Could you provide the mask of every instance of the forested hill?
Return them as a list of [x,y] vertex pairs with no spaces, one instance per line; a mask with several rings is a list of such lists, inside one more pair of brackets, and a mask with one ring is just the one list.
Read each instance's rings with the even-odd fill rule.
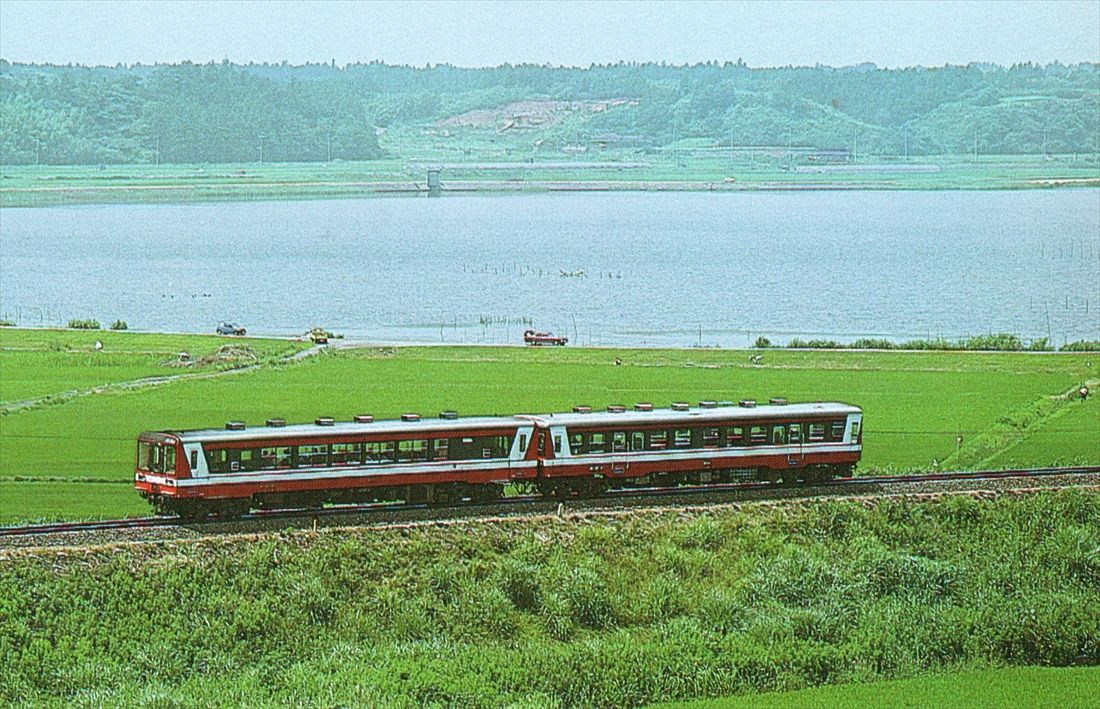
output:
[[526,65],[466,70],[448,65],[414,68],[381,64],[238,65],[230,63],[88,68],[14,64],[0,59],[0,164],[164,163],[359,160],[383,156],[376,134],[385,128],[417,126],[461,137],[464,130],[521,135],[535,145],[562,146],[593,141],[639,151],[694,138],[715,146],[778,145],[855,148],[863,155],[1067,153],[1100,152],[1100,65],[978,65],[886,70],[873,66],[752,69],[739,62],[678,67],[659,64],[615,64],[581,69]]

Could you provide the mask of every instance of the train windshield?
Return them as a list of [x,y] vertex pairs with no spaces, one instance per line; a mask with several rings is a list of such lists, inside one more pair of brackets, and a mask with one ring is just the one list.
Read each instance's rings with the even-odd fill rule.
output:
[[138,441],[137,466],[139,470],[160,473],[175,473],[175,447],[142,441]]

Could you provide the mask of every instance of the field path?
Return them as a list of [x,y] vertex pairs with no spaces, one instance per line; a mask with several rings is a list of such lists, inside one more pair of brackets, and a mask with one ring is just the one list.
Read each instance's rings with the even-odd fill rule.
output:
[[262,361],[210,371],[151,376],[127,381],[109,383],[85,389],[76,389],[0,404],[0,417],[41,406],[66,402],[80,397],[159,386],[180,380],[204,380],[254,371],[270,365],[298,361],[317,354],[326,348],[322,345],[316,345],[310,348],[266,362]]

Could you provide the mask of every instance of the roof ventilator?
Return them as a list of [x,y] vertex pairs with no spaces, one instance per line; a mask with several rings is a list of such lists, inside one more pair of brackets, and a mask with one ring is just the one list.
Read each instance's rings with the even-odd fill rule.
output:
[[286,421],[282,418],[270,418],[266,420],[266,426],[273,428],[281,428],[286,426]]
[[364,424],[373,423],[374,419],[373,415],[367,414],[362,414],[360,415],[355,415],[353,419],[355,423]]
[[448,410],[439,412],[439,419],[454,420],[458,418],[458,412],[453,410]]
[[611,405],[607,406],[607,413],[625,413],[625,406],[621,405]]
[[638,403],[634,405],[634,411],[642,411],[644,412],[653,410],[653,404],[646,402]]
[[401,421],[406,422],[415,422],[420,420],[420,415],[416,413],[406,413],[401,415]]
[[689,404],[685,402],[673,402],[671,405],[671,409],[674,411],[688,411],[690,408]]
[[755,400],[739,400],[739,406],[743,408],[753,408],[757,405]]
[[702,400],[698,402],[700,408],[708,409],[712,409],[717,408],[717,402],[710,400]]
[[318,426],[333,426],[335,422],[334,418],[330,417],[319,417],[315,419],[315,424]]
[[788,401],[786,398],[773,397],[769,399],[769,403],[773,405],[777,405],[781,406],[783,405],[787,405]]
[[225,425],[225,429],[233,431],[246,429],[245,422],[241,421],[228,421]]
[[572,410],[575,413],[580,413],[584,414],[591,413],[592,410],[590,406],[585,406],[582,405],[578,406],[574,406]]

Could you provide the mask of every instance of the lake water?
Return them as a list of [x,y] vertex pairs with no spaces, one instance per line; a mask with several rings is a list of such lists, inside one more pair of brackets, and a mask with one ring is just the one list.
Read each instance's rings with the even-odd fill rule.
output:
[[23,325],[57,325],[72,319],[126,320],[132,329],[210,333],[220,320],[235,320],[256,334],[293,334],[318,324],[354,339],[438,342],[518,342],[527,322],[589,344],[746,346],[761,334],[781,343],[794,336],[843,339],[872,334],[897,339],[1003,332],[1055,340],[1100,339],[1100,189],[1014,192],[849,192],[552,194],[175,205],[133,205],[1,210],[0,215],[0,316]]

